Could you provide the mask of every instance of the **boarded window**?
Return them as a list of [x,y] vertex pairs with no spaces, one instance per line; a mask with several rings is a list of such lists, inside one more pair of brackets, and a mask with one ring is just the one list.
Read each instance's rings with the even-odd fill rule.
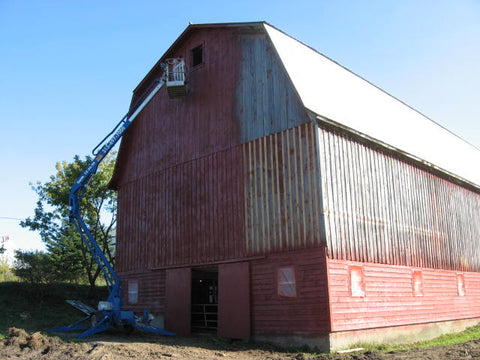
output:
[[283,267],[278,269],[277,278],[277,290],[278,296],[283,297],[293,298],[297,296],[296,288],[295,269],[292,267]]
[[424,295],[423,286],[423,275],[422,271],[418,270],[414,270],[412,273],[412,285],[413,295],[416,296],[422,296]]
[[350,277],[350,293],[352,297],[364,297],[365,295],[365,283],[364,278],[363,267],[361,266],[351,266],[349,267]]
[[457,274],[457,286],[458,296],[465,296],[466,292],[465,291],[465,284],[464,275],[462,274]]
[[138,301],[138,281],[136,280],[129,280],[128,283],[128,302],[131,304],[136,304]]

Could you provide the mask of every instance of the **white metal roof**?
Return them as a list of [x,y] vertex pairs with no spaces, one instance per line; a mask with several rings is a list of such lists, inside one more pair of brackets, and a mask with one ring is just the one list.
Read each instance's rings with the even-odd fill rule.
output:
[[480,150],[463,140],[405,104],[309,47],[265,23],[266,29],[305,107],[316,114],[359,132],[417,158],[480,187]]

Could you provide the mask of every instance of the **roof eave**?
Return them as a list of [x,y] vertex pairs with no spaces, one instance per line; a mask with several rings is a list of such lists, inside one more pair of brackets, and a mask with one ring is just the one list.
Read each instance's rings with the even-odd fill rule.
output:
[[480,194],[480,186],[466,179],[427,161],[416,156],[391,145],[354,129],[323,116],[307,108],[306,107],[307,112],[321,125],[326,125],[340,131],[351,135],[356,139],[383,149],[387,152],[394,155],[411,161],[428,171],[432,171],[437,174],[442,176],[448,180],[467,188]]

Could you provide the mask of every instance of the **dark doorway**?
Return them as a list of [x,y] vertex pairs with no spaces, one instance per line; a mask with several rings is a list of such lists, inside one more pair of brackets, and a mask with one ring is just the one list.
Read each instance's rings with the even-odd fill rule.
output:
[[216,332],[218,325],[218,269],[214,268],[209,268],[207,269],[192,269],[191,309],[191,327],[192,331],[202,332],[207,331]]

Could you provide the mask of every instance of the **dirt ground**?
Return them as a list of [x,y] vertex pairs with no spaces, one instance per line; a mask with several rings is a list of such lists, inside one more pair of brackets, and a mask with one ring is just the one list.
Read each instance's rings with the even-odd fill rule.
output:
[[309,359],[328,360],[381,360],[400,359],[404,360],[433,359],[449,360],[472,359],[480,359],[480,339],[461,344],[403,351],[397,351],[385,354],[373,352],[356,353],[345,355],[333,355],[297,352],[286,352],[274,347],[243,342],[229,342],[212,337],[204,336],[180,337],[161,337],[149,335],[133,335],[129,337],[122,334],[105,334],[87,341],[64,341],[54,336],[46,336],[39,333],[28,334],[22,329],[10,328],[8,337],[0,341],[0,359],[20,359],[93,360],[154,359],[184,360],[189,359],[201,360],[220,359],[305,360]]

